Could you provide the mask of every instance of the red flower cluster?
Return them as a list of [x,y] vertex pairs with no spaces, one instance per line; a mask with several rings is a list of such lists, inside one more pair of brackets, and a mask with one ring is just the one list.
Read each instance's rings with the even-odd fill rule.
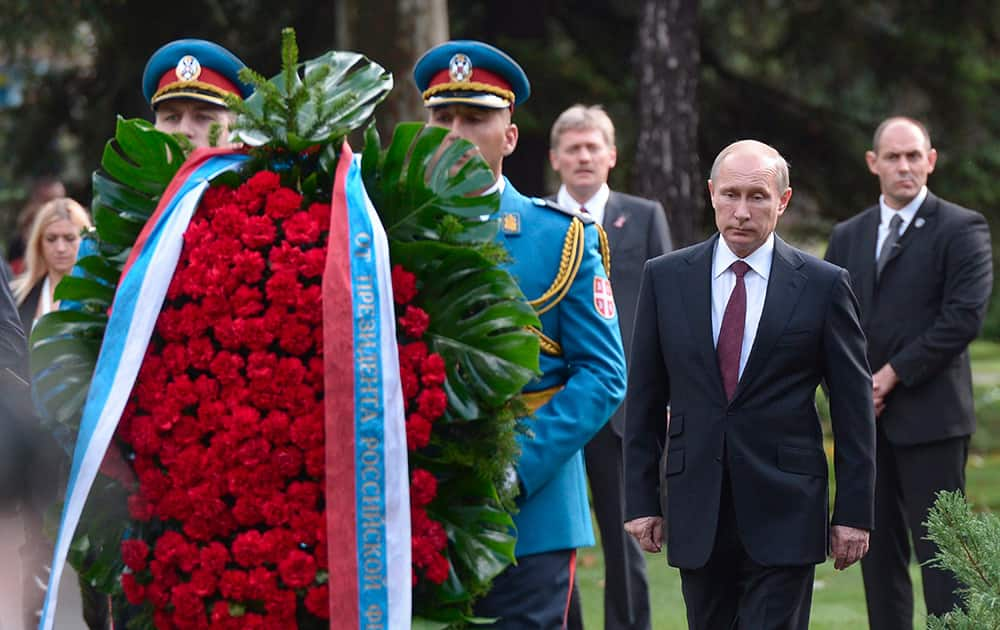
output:
[[321,282],[330,205],[305,202],[300,194],[281,186],[278,174],[262,170],[236,189],[220,186],[208,189],[187,231],[181,257],[118,433],[138,480],[138,491],[128,504],[142,537],[122,542],[123,592],[132,604],[151,604],[157,629],[295,627],[297,618],[327,619],[326,528],[324,514],[324,443]]
[[[407,413],[406,428],[408,450],[417,451],[429,446],[433,421],[444,415],[447,405],[447,396],[442,386],[446,380],[445,362],[439,354],[429,352],[425,343],[420,340],[426,332],[431,319],[426,312],[411,303],[417,296],[416,277],[397,264],[392,271],[393,292],[398,311],[403,313],[397,318],[405,337],[400,339],[400,372]],[[429,517],[427,507],[437,495],[437,480],[428,470],[413,467],[411,462],[411,480],[410,484],[413,585],[417,585],[421,576],[435,584],[442,584],[450,574],[450,563],[446,554],[448,539],[443,525]],[[408,337],[410,342],[402,343]]]

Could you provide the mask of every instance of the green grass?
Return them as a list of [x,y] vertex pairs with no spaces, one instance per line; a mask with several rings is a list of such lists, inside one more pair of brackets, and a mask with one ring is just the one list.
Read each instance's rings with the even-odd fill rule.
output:
[[[976,387],[978,430],[973,442],[973,452],[967,470],[967,494],[975,509],[989,509],[1000,513],[1000,344],[978,340],[971,347]],[[835,572],[828,561],[817,568],[810,625],[810,630],[828,630],[868,627],[860,568],[856,565],[843,572]],[[663,553],[656,555],[646,554],[654,630],[683,630],[687,628],[678,572],[666,564]],[[579,549],[577,577],[580,587],[585,625],[589,630],[600,630],[603,626],[603,590],[604,572],[602,555],[599,547]],[[910,570],[915,592],[915,628],[923,628],[925,611],[920,591],[920,577],[918,568],[914,563]]]

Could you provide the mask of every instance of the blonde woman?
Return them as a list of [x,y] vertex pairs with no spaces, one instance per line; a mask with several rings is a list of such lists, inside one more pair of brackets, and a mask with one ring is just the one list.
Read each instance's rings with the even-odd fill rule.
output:
[[[26,243],[24,272],[11,283],[24,331],[27,336],[39,317],[59,308],[53,292],[61,279],[71,271],[75,263],[82,232],[92,226],[86,209],[72,199],[62,196],[47,202],[40,207],[35,217]],[[38,614],[44,599],[47,570],[53,551],[53,543],[43,533],[44,513],[59,496],[64,471],[64,458],[55,442],[39,436],[45,442],[36,446],[40,458],[34,467],[32,490],[21,504],[21,519],[24,525],[25,543],[20,550],[24,627],[35,627],[38,622]]]
[[36,318],[58,308],[58,302],[53,299],[54,290],[62,278],[72,270],[75,262],[82,232],[92,226],[86,210],[72,198],[62,197],[47,202],[38,210],[29,233],[25,254],[25,270],[12,283],[14,295],[25,332],[29,333]]

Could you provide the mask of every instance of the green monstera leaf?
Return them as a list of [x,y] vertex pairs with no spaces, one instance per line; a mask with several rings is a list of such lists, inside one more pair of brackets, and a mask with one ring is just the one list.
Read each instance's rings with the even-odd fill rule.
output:
[[382,219],[390,239],[398,241],[427,240],[449,240],[467,244],[486,243],[495,238],[498,228],[497,221],[484,221],[483,217],[493,215],[499,207],[500,195],[496,192],[486,195],[478,194],[495,183],[496,177],[471,143],[461,139],[445,144],[448,130],[419,123],[404,123],[396,127],[389,148],[381,152],[368,149],[378,143],[377,133],[368,133],[362,171],[366,188]]
[[538,372],[539,349],[537,337],[526,328],[539,325],[537,315],[527,303],[512,276],[472,249],[433,241],[392,244],[390,252],[392,259],[404,261],[406,268],[416,275],[421,284],[420,304],[430,317],[430,325],[426,338],[430,349],[442,355],[447,366],[448,376],[445,387],[449,403],[447,418],[470,420],[484,417],[517,394]]

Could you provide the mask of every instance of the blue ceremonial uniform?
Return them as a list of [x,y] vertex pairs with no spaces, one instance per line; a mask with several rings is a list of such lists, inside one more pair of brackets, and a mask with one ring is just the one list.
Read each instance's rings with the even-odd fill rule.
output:
[[[502,230],[498,240],[512,256],[506,266],[541,319],[540,376],[524,388],[524,399],[532,411],[529,436],[518,436],[521,451],[515,470],[521,487],[515,519],[517,564],[507,567],[493,582],[490,592],[474,606],[476,616],[499,618],[493,628],[505,630],[545,630],[565,626],[571,589],[575,548],[594,544],[582,449],[614,413],[625,396],[625,362],[615,306],[608,277],[607,242],[602,230],[589,219],[540,199],[527,199],[505,179],[498,216]],[[414,80],[433,119],[479,145],[499,176],[502,159],[516,144],[516,131],[506,111],[525,102],[531,87],[523,70],[508,54],[483,42],[459,40],[437,45],[419,59],[414,69]],[[483,127],[504,134],[477,134]],[[466,110],[480,111],[470,117]]]
[[608,279],[599,247],[598,227],[583,217],[576,218],[544,201],[527,199],[506,180],[500,207],[501,225],[517,225],[518,230],[501,230],[503,242],[513,258],[508,267],[529,300],[535,300],[551,287],[560,268],[566,236],[574,220],[583,224],[583,251],[579,269],[566,294],[551,309],[541,313],[542,333],[562,348],[559,357],[543,349],[540,359],[542,376],[525,388],[526,393],[563,386],[549,401],[536,410],[529,422],[533,436],[521,436],[517,475],[523,487],[515,520],[518,535],[516,556],[594,545],[582,448],[610,418],[625,396],[626,368],[616,313],[611,308],[602,315],[595,303],[604,297],[595,297],[595,284],[602,287]]

